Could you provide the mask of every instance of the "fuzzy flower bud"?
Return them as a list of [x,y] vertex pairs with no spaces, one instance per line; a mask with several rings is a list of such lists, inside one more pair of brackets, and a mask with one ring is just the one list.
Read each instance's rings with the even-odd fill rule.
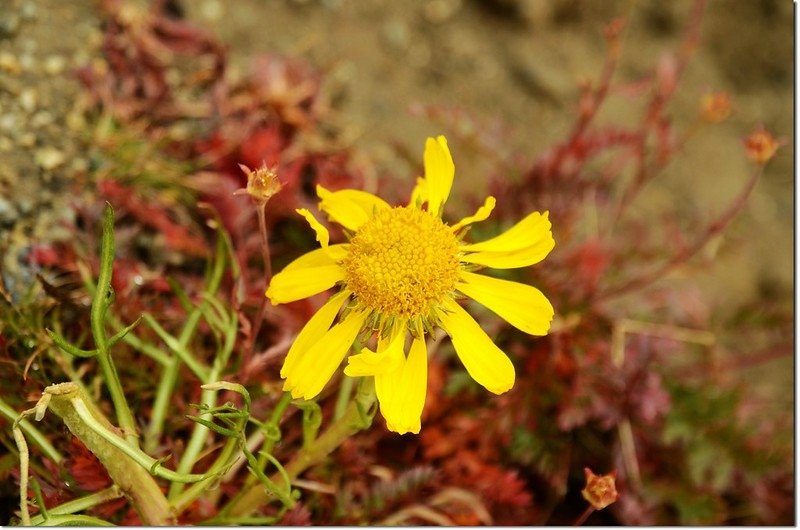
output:
[[586,486],[581,492],[585,500],[587,500],[595,510],[600,510],[608,506],[616,501],[618,496],[615,484],[616,470],[606,475],[595,475],[587,466],[584,470],[586,481]]
[[704,121],[711,123],[719,123],[725,120],[730,116],[732,109],[731,99],[729,94],[725,91],[706,93],[701,100],[701,116]]
[[248,194],[255,200],[260,203],[265,203],[281,189],[281,184],[277,177],[276,168],[268,168],[265,164],[260,168],[254,171],[243,164],[238,165],[246,175],[248,180],[246,188],[235,191],[236,195]]
[[761,126],[744,139],[744,144],[747,156],[754,162],[758,164],[765,164],[771,160],[782,143]]

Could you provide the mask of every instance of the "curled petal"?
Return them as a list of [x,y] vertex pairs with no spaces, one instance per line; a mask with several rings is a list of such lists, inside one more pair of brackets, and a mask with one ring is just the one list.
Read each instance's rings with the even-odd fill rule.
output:
[[436,138],[427,138],[423,156],[428,196],[428,212],[441,216],[442,207],[448,198],[452,187],[455,168],[445,137],[440,135]]
[[408,206],[421,209],[422,205],[428,201],[427,181],[421,177],[417,177],[416,183],[412,191]]
[[325,226],[320,223],[308,209],[303,208],[301,209],[296,209],[296,212],[304,217],[316,234],[316,240],[320,243],[322,247],[328,247],[330,237],[329,232]]
[[351,355],[348,359],[348,364],[345,368],[344,373],[350,377],[371,376],[393,372],[400,366],[404,359],[403,349],[404,345],[405,333],[403,329],[399,329],[394,335],[391,340],[386,343],[380,345],[377,352],[373,352],[367,348],[363,348],[360,354]]
[[541,291],[529,285],[462,271],[460,281],[455,288],[488,308],[517,328],[526,333],[533,335],[546,335],[549,330],[552,319],[554,315],[554,310],[551,304]]
[[551,230],[551,224],[548,218],[549,212],[542,213],[534,212],[502,234],[483,242],[461,246],[460,251],[465,252],[460,261],[502,269],[523,267],[537,263],[546,257],[555,245]]
[[347,189],[331,192],[318,184],[317,193],[320,198],[319,209],[327,214],[330,220],[338,223],[351,231],[355,231],[373,216],[376,211],[391,208],[386,202],[371,193],[353,189]]
[[450,337],[457,354],[471,377],[488,390],[496,394],[504,393],[513,387],[515,376],[515,371],[512,363],[505,353],[497,347],[470,315],[452,299],[444,303],[445,309],[440,315],[440,323]]
[[480,222],[486,220],[493,210],[496,204],[496,199],[491,196],[486,198],[484,205],[479,208],[475,214],[464,218],[454,225],[452,226],[451,231],[456,232],[463,227],[476,222]]
[[296,361],[287,369],[285,365],[281,375],[286,378],[284,385],[284,391],[290,391],[294,399],[301,398],[308,400],[316,397],[330,379],[341,362],[364,324],[367,314],[364,310],[351,313],[340,322],[332,327],[322,336],[317,335],[318,340],[311,345],[308,349],[301,353]]

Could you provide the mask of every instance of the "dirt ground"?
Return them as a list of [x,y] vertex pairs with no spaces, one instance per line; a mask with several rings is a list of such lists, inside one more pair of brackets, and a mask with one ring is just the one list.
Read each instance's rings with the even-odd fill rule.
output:
[[[620,15],[629,19],[618,80],[631,81],[649,73],[663,52],[677,47],[692,5],[690,1],[520,0],[430,0],[407,2],[384,0],[195,0],[179,2],[188,17],[213,30],[229,48],[234,70],[243,74],[254,55],[278,52],[302,57],[326,73],[325,86],[334,101],[343,141],[363,152],[377,176],[390,168],[394,174],[412,174],[412,168],[390,146],[400,144],[416,154],[425,136],[442,132],[439,126],[408,112],[415,103],[460,106],[486,121],[501,120],[513,130],[510,147],[524,149],[532,158],[563,137],[571,123],[580,80],[597,79],[604,55],[603,24]],[[671,106],[677,126],[688,126],[696,115],[699,99],[707,89],[730,91],[736,111],[729,121],[703,130],[636,204],[633,214],[654,219],[663,210],[720,212],[744,182],[750,168],[740,150],[741,138],[760,123],[789,142],[769,167],[744,210],[727,233],[709,252],[716,252],[715,265],[691,279],[709,296],[711,307],[734,308],[770,297],[792,304],[793,272],[792,4],[784,0],[710,0],[703,26],[702,41]],[[75,103],[80,91],[73,69],[100,57],[101,23],[97,4],[87,0],[0,0],[0,215],[0,239],[5,283],[29,281],[22,264],[29,241],[65,237],[58,224],[69,217],[66,183],[90,166],[81,149],[84,123]],[[626,123],[638,116],[629,103],[616,97],[600,119]],[[457,156],[459,178],[481,186],[481,167]]]

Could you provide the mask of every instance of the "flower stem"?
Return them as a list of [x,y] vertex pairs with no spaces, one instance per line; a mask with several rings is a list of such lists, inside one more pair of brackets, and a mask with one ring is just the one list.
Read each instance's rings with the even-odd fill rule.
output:
[[[106,469],[114,482],[130,500],[145,525],[168,525],[176,523],[171,509],[158,484],[143,465],[149,464],[154,471],[158,462],[127,443],[112,432],[113,426],[97,410],[92,410],[87,406],[85,397],[77,385],[69,382],[46,387],[40,404],[46,405],[60,417],[71,432],[82,441],[87,448],[94,453]],[[139,464],[131,455],[140,455],[147,460]],[[37,410],[37,417],[41,417],[45,410]]]
[[573,524],[573,526],[579,526],[583,525],[590,515],[595,511],[594,507],[590,505],[578,518]]
[[[368,427],[372,419],[366,416],[366,411],[372,407],[375,402],[374,389],[371,385],[367,388],[362,388],[350,403],[342,417],[335,421],[326,431],[307,447],[300,450],[292,460],[285,466],[285,470],[290,479],[296,478],[308,468],[321,462],[351,436]],[[258,484],[254,484],[239,497],[235,499],[224,511],[224,515],[235,518],[250,515],[262,505],[270,500],[263,487]],[[272,479],[277,482],[281,479],[277,473]]]
[[[48,510],[48,523],[53,523],[53,516],[70,515],[121,497],[124,495],[118,486],[114,485],[110,487],[92,494],[69,501]],[[31,525],[38,526],[45,522],[45,518],[41,515],[37,515],[31,519]]]
[[97,351],[97,358],[113,403],[119,424],[124,433],[126,441],[133,447],[138,447],[138,438],[135,420],[126,400],[124,394],[118,374],[111,358],[105,328],[105,319],[107,311],[112,301],[111,280],[115,246],[113,229],[114,225],[114,214],[112,206],[108,203],[104,210],[100,268],[97,284],[92,303],[91,314],[91,327]]
[[[57,464],[64,458],[60,453],[50,442],[44,434],[43,434],[27,420],[22,420],[18,422],[18,426],[45,455],[48,458]],[[13,422],[17,420],[19,414],[0,398],[0,415]]]
[[[272,274],[271,259],[265,215],[266,206],[266,202],[257,202],[256,208],[258,219],[260,238],[260,242],[264,272],[264,293],[269,286]],[[251,328],[249,340],[244,354],[243,365],[247,366],[254,351],[255,343],[263,321],[266,307],[266,295],[260,296],[260,302]]]

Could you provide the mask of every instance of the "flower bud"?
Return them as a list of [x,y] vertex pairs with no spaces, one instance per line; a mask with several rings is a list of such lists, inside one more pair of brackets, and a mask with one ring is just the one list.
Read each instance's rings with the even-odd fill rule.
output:
[[581,492],[585,500],[589,502],[594,509],[600,510],[608,506],[616,501],[618,496],[615,484],[616,470],[606,475],[595,475],[587,466],[584,470],[586,481],[586,486]]
[[718,123],[724,121],[730,116],[732,108],[730,95],[724,91],[705,94],[701,100],[701,116],[704,121],[711,123]]
[[281,189],[281,184],[277,177],[277,173],[276,168],[268,168],[265,164],[260,168],[254,171],[243,164],[238,165],[246,175],[248,180],[246,187],[235,192],[238,195],[246,193],[258,202],[265,203]]
[[771,160],[782,143],[761,126],[744,139],[744,144],[747,156],[754,162],[758,164],[765,164]]

